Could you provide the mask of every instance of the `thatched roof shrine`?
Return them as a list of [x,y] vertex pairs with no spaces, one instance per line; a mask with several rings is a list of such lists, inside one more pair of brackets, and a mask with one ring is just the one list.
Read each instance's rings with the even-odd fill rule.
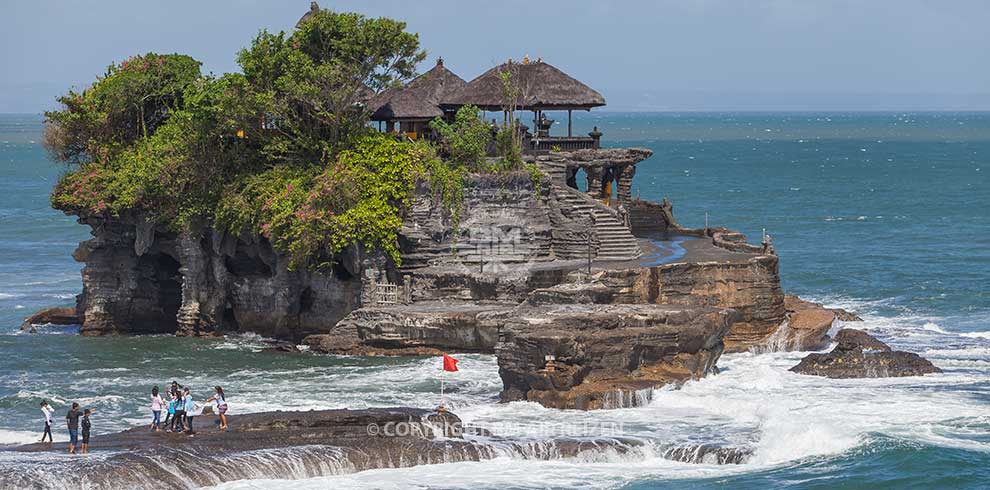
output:
[[412,80],[403,86],[387,90],[375,97],[369,102],[369,106],[373,112],[371,119],[376,121],[417,120],[430,120],[443,114],[439,107],[441,101],[446,95],[463,87],[467,82],[446,68],[441,57],[435,67]]
[[460,89],[451,93],[441,101],[441,105],[448,108],[471,104],[485,110],[499,111],[504,107],[502,73],[511,73],[511,79],[519,93],[516,103],[517,110],[588,110],[592,108],[605,105],[605,99],[601,94],[555,67],[540,60],[533,62],[524,61],[520,63],[510,61],[485,72]]

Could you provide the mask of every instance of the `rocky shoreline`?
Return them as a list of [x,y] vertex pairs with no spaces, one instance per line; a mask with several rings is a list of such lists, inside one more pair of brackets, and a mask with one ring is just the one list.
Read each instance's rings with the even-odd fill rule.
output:
[[[261,478],[298,479],[349,473],[366,470],[511,457],[526,459],[562,459],[609,453],[621,455],[645,450],[643,441],[619,437],[553,438],[540,441],[516,441],[499,437],[482,428],[466,427],[454,413],[411,408],[384,408],[359,410],[329,410],[302,412],[271,412],[229,416],[230,430],[221,432],[204,420],[194,436],[150,432],[143,426],[117,433],[93,436],[89,456],[68,456],[66,443],[24,445],[0,449],[0,457],[11,463],[0,466],[0,487],[50,489],[82,486],[104,490],[131,488],[197,488],[236,480]],[[677,445],[660,448],[663,458],[690,463],[735,464],[746,462],[752,450],[706,444],[693,446]]]

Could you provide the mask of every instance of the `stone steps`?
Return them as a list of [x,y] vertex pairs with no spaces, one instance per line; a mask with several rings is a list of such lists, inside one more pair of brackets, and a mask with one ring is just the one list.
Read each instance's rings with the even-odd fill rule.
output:
[[591,216],[599,242],[597,258],[601,260],[631,260],[637,258],[641,255],[638,242],[629,229],[608,209],[603,205],[573,189],[555,186],[555,190],[558,200],[569,209],[570,213],[581,215]]

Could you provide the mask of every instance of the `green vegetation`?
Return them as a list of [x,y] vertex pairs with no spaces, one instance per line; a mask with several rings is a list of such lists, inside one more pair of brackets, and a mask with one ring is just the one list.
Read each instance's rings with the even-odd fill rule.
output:
[[113,65],[87,89],[60,97],[61,109],[46,113],[45,144],[54,158],[72,166],[53,189],[52,206],[74,214],[116,217],[136,210],[178,231],[214,226],[227,232],[260,234],[268,238],[277,251],[290,257],[290,267],[323,269],[346,247],[357,244],[381,250],[399,262],[397,237],[403,212],[419,180],[429,181],[433,196],[449,210],[457,224],[467,172],[497,172],[522,169],[517,148],[493,167],[485,157],[492,139],[491,130],[478,116],[478,108],[464,107],[450,124],[437,120],[431,125],[441,138],[440,150],[450,157],[441,161],[434,146],[379,134],[368,127],[367,97],[414,76],[414,67],[425,58],[415,34],[405,32],[404,22],[322,10],[289,34],[262,32],[236,57],[244,74],[202,75],[199,62],[185,55],[147,53]]
[[488,146],[492,139],[492,128],[481,119],[479,109],[472,105],[465,105],[458,110],[452,123],[448,123],[439,117],[430,122],[430,126],[441,139],[441,146],[453,161],[466,166],[475,171],[481,171],[484,167]]

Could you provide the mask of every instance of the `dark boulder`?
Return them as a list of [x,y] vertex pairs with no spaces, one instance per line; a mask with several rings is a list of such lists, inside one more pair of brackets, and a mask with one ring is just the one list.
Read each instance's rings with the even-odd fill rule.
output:
[[886,344],[860,330],[842,329],[835,337],[836,347],[829,353],[814,353],[807,356],[797,365],[789,370],[801,374],[824,376],[831,378],[866,378],[916,376],[943,372],[927,360],[916,354],[902,351],[894,351]]

